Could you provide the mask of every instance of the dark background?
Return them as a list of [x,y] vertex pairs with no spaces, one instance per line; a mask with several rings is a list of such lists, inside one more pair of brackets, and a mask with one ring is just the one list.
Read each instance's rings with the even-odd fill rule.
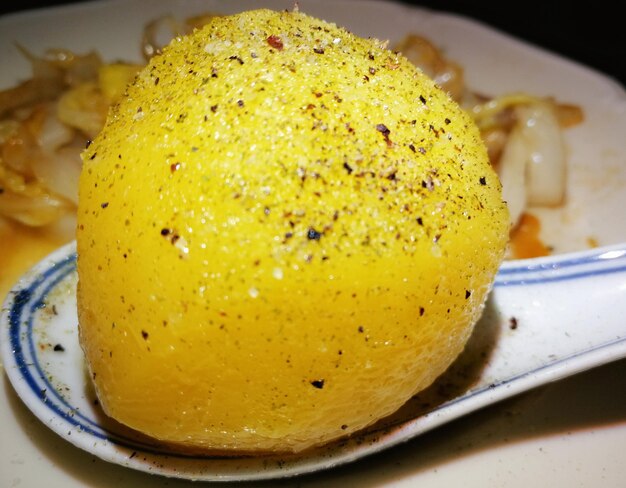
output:
[[[611,76],[626,87],[626,21],[617,8],[620,2],[611,3],[604,1],[581,2],[576,6],[571,2],[524,0],[489,2],[474,0],[427,0],[417,1],[405,0],[404,3],[413,4],[438,10],[457,13],[477,20],[548,50],[596,69]],[[76,3],[81,0],[30,0],[16,1],[4,1],[0,8],[0,14],[64,3]]]

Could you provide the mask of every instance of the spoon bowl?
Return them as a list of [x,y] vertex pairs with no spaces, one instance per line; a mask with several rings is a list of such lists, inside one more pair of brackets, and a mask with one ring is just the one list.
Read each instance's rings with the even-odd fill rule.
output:
[[76,308],[76,248],[73,242],[48,256],[25,275],[8,294],[0,318],[0,352],[7,376],[22,401],[44,424],[73,444],[107,461],[142,471],[178,478],[212,481],[258,480],[292,476],[328,469],[357,460],[401,443],[471,412],[544,384],[626,357],[626,243],[553,257],[505,262],[500,269],[482,317],[464,351],[454,364],[429,388],[412,399],[394,414],[352,437],[297,455],[230,457],[189,455],[172,450],[117,423],[102,412],[88,377],[78,338]]

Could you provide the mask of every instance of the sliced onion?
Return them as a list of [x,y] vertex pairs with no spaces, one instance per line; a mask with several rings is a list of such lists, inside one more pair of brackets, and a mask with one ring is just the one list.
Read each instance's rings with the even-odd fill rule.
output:
[[32,167],[35,174],[40,183],[44,185],[51,193],[61,196],[75,204],[78,204],[78,181],[81,169],[82,162],[80,156],[80,149],[73,147],[68,147],[52,152],[41,152],[40,156],[32,163]]
[[72,89],[65,92],[59,100],[58,105],[57,115],[60,121],[69,126],[77,129],[84,133],[89,139],[93,139],[101,130],[105,121],[109,105],[107,101],[100,91],[98,85],[94,82],[88,82],[79,85]]
[[527,190],[529,205],[546,206],[553,206],[560,205],[564,202],[566,189],[566,158],[564,145],[558,119],[550,103],[542,102],[537,102],[526,106],[521,106],[516,109],[523,136],[527,149]]
[[55,222],[73,208],[69,205],[65,200],[46,193],[35,196],[31,195],[27,196],[10,192],[5,190],[0,196],[0,214],[6,217],[30,226],[40,226],[49,224]]
[[17,131],[10,135],[0,148],[0,164],[19,174],[28,179],[33,177],[33,173],[31,167],[31,162],[39,154],[39,149],[35,138],[28,128],[24,123],[18,127]]
[[418,67],[426,74],[434,80],[441,88],[449,93],[451,97],[458,101],[462,100],[465,90],[465,85],[463,68],[455,62],[445,58],[442,52],[431,42],[427,39],[418,35],[412,34],[406,36],[403,40],[394,46],[392,50],[400,52],[413,64]]
[[499,177],[503,187],[503,199],[508,205],[512,227],[517,224],[527,204],[526,171],[528,152],[522,126],[517,125],[512,130],[504,147],[497,169]]
[[[156,54],[160,53],[163,46],[167,44],[173,37],[183,34],[185,30],[179,21],[171,15],[165,15],[147,23],[144,28],[142,36],[141,47],[143,56],[146,61]],[[164,27],[167,28],[165,33],[161,32]]]
[[61,122],[57,116],[55,105],[47,105],[43,120],[35,136],[39,145],[44,152],[52,152],[72,141],[74,137],[74,131],[69,127]]

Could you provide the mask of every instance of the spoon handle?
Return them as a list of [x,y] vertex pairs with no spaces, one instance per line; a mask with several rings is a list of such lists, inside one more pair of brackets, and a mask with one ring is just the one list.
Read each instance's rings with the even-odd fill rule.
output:
[[571,375],[584,370],[626,357],[626,243],[615,246],[605,247],[565,256],[505,263],[497,275],[493,291],[486,309],[484,320],[499,322],[499,336],[481,377],[480,385],[495,385],[515,379],[521,380],[519,387],[523,389]]

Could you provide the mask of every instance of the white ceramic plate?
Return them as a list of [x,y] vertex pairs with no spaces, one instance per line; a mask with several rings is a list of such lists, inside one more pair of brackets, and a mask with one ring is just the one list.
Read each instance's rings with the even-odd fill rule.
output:
[[[469,85],[485,93],[495,94],[520,90],[540,95],[554,95],[561,101],[582,104],[586,117],[585,123],[567,132],[567,143],[571,155],[568,179],[568,204],[561,209],[537,210],[544,224],[544,239],[560,253],[585,249],[590,237],[606,247],[626,240],[626,162],[626,96],[623,89],[609,78],[462,18],[386,2],[350,1],[299,1],[300,9],[346,26],[358,34],[396,41],[409,32],[423,33],[464,65]],[[3,358],[8,375],[21,377],[28,387],[15,387],[33,413],[64,438],[108,461],[170,476],[209,479],[256,479],[301,473],[350,461],[408,439],[439,424],[434,415],[415,424],[416,412],[404,411],[393,427],[349,443],[333,446],[306,458],[225,460],[186,458],[159,452],[103,417],[93,402],[85,381],[75,331],[71,258],[64,262],[66,249],[52,258],[66,264],[51,267],[55,274],[60,268],[69,271],[44,294],[51,299],[49,307],[32,310],[39,316],[57,307],[44,328],[22,329],[13,337],[27,343],[28,361],[4,347]],[[0,87],[8,86],[29,75],[28,65],[13,47],[15,40],[37,54],[50,47],[65,47],[81,52],[95,48],[107,59],[139,59],[139,39],[142,25],[156,16],[173,12],[180,17],[206,11],[232,12],[262,5],[277,8],[292,8],[293,1],[252,2],[113,0],[0,18]],[[539,293],[533,285],[525,298],[502,298],[498,309],[502,313],[505,301],[512,315],[488,314],[479,329],[487,333],[476,337],[476,347],[496,351],[488,339],[497,331],[497,346],[506,349],[507,338],[520,338],[528,357],[543,373],[501,390],[500,399],[525,390],[548,376],[553,380],[570,373],[560,369],[575,350],[563,351],[550,358],[552,346],[571,336],[571,329],[558,329],[558,335],[542,338],[535,333],[557,325],[578,324],[575,347],[583,346],[587,337],[584,320],[593,319],[597,329],[614,336],[589,346],[601,351],[578,369],[596,366],[618,356],[624,312],[616,308],[626,287],[621,277],[620,245],[578,256],[588,268],[579,268],[584,276],[599,261],[597,257],[613,251],[609,273],[581,280],[569,278],[558,281],[592,284],[592,291],[611,277],[608,293],[576,294],[573,300],[551,307],[551,294]],[[21,431],[6,427],[12,437],[2,434],[0,481],[15,484],[32,473],[17,468],[25,462],[14,454],[25,452],[37,458],[39,450],[29,451]],[[504,371],[513,378],[520,372],[517,353],[503,355],[504,363],[479,368],[472,391],[479,391]],[[12,424],[12,418],[24,418],[15,402],[11,403],[13,393],[8,383],[0,399],[11,408],[0,409],[4,426]],[[436,401],[440,402],[468,389],[468,384],[459,384]],[[554,259],[528,262],[532,266],[554,267]],[[487,403],[490,397],[483,394],[466,412]],[[589,303],[583,316],[568,303]],[[53,479],[72,479],[52,465]],[[623,479],[623,471],[604,473],[605,479]],[[623,431],[618,426],[606,435],[612,439]],[[515,316],[520,326],[512,332],[510,317]],[[611,458],[608,450],[597,457],[607,463]],[[501,290],[520,290],[520,285],[504,287],[501,281]],[[67,460],[57,457],[57,465],[66,466]],[[551,368],[542,368],[547,355]],[[8,372],[14,360],[17,373]],[[494,469],[496,463],[492,458],[486,462]],[[63,445],[60,450],[76,456]],[[461,476],[468,485],[472,478]],[[349,472],[356,480],[361,475]],[[42,268],[49,270],[50,260]],[[603,297],[609,302],[595,302]]]

